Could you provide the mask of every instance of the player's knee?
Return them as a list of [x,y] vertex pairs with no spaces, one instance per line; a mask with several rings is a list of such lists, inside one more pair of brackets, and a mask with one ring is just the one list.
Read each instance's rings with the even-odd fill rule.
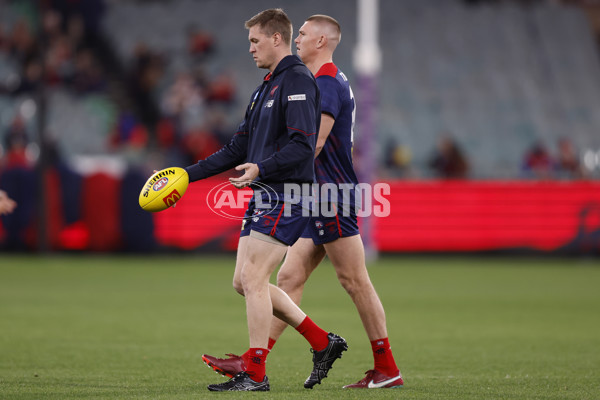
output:
[[240,295],[244,296],[244,290],[242,282],[240,278],[236,276],[233,281],[233,287]]
[[351,297],[353,297],[359,293],[363,292],[366,288],[367,284],[363,280],[351,275],[343,274],[338,274],[338,280],[342,286]]
[[303,286],[305,282],[303,278],[301,273],[290,271],[286,269],[280,269],[277,275],[277,286],[283,290],[287,292],[298,288]]
[[246,294],[255,291],[262,283],[260,276],[256,273],[252,271],[256,271],[251,264],[245,264],[240,277],[240,284],[242,293]]

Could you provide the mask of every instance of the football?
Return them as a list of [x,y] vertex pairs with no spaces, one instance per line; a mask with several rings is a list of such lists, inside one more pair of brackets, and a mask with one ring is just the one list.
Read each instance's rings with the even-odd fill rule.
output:
[[189,178],[188,174],[183,168],[175,167],[171,167],[158,171],[152,175],[143,186],[139,196],[139,206],[146,211],[152,212],[156,212],[164,210],[174,205],[185,193],[189,184]]

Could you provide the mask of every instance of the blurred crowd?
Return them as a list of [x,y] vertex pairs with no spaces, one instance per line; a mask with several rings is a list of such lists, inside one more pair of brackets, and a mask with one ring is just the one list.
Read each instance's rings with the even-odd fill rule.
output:
[[[0,123],[0,188],[1,214],[5,214],[0,221],[0,248],[19,250],[34,248],[40,243],[39,218],[40,206],[46,210],[45,233],[46,247],[51,249],[92,250],[100,251],[121,249],[151,251],[155,245],[152,216],[142,211],[137,204],[138,191],[152,169],[139,160],[155,159],[151,167],[161,168],[167,165],[188,165],[211,154],[228,141],[232,131],[225,117],[235,102],[235,85],[232,75],[225,70],[212,77],[207,71],[219,47],[213,35],[195,26],[184,27],[188,45],[182,58],[188,60],[173,73],[172,60],[150,44],[140,41],[125,60],[115,53],[115,47],[102,31],[101,22],[105,7],[103,0],[46,0],[41,2],[1,3],[0,7],[11,7],[17,17],[8,24],[0,23],[0,68],[3,62],[12,67],[12,72],[0,77],[0,100],[11,99],[18,106],[2,110]],[[39,132],[45,116],[40,112],[43,102],[53,90],[65,91],[71,98],[84,100],[96,95],[108,99],[117,110],[102,153],[128,161],[125,169],[113,168],[112,161],[102,159],[86,170],[76,168],[72,160],[78,154],[62,154],[50,131]],[[42,154],[39,146],[41,134],[45,137]],[[44,164],[44,173],[40,174],[40,164]],[[76,134],[87,135],[91,133],[82,131]],[[62,134],[62,141],[71,139]]]
[[[75,97],[101,93],[113,102],[117,111],[106,144],[106,152],[119,154],[135,152],[143,154],[149,150],[160,153],[164,165],[186,165],[206,157],[226,143],[235,129],[226,119],[236,101],[236,84],[232,73],[223,70],[213,76],[206,71],[219,53],[219,44],[214,35],[196,26],[182,27],[187,43],[184,55],[177,55],[186,62],[171,69],[172,56],[140,39],[126,59],[116,54],[114,47],[103,34],[101,21],[106,7],[104,0],[46,0],[38,3],[29,2],[30,8],[10,25],[0,23],[0,54],[17,65],[16,71],[0,83],[0,95],[17,97],[23,95],[39,96],[41,88],[46,91],[61,87]],[[428,178],[473,178],[474,166],[462,144],[449,133],[441,132],[432,147],[430,159],[418,160],[419,166],[415,167],[410,148],[392,141],[385,148],[386,153],[380,166],[380,176]],[[547,151],[540,140],[523,157],[522,178],[586,178],[585,170],[579,165],[581,156],[568,139],[564,138],[557,144],[556,154]],[[31,164],[38,153],[28,145],[37,141],[38,127],[22,109],[10,117],[11,121],[1,134],[0,149],[0,169]]]
[[[34,2],[11,24],[0,24],[0,55],[16,66],[15,71],[0,82],[0,95],[16,98],[28,95],[35,98],[54,89],[64,90],[77,98],[97,94],[105,96],[113,103],[118,111],[106,144],[106,152],[117,152],[159,150],[167,155],[165,162],[185,164],[194,162],[210,154],[226,141],[233,128],[227,125],[226,114],[235,100],[235,83],[231,73],[223,71],[216,76],[209,76],[206,70],[218,48],[214,35],[194,26],[183,28],[188,39],[187,53],[183,59],[189,61],[175,73],[169,73],[169,58],[147,43],[140,40],[127,60],[121,60],[101,30],[101,21],[105,7],[103,0],[70,1],[66,0],[47,0],[39,3]],[[36,139],[38,127],[33,119],[17,109],[6,129],[1,133],[0,168],[29,162],[24,155],[24,148]]]
[[90,47],[89,39],[93,34],[93,29],[98,29],[98,20],[101,16],[101,12],[95,14],[101,3],[93,0],[88,2],[73,2],[72,6],[66,6],[65,1],[45,1],[38,7],[31,6],[26,15],[20,17],[10,26],[0,25],[0,52],[7,54],[19,65],[18,74],[11,76],[0,88],[2,92],[14,95],[34,92],[42,85],[50,87],[59,85],[67,87],[75,93],[86,93],[105,90],[106,80],[102,69]]
[[549,150],[542,141],[538,141],[533,144],[524,156],[522,168],[525,177],[539,179],[584,179],[588,177],[586,170],[581,163],[579,155],[572,143],[568,138],[563,137],[558,140],[556,144],[556,150],[553,152]]
[[[419,175],[411,169],[411,155],[409,149],[392,141],[387,147],[387,152],[380,174],[387,177],[423,178],[430,177],[438,179],[467,179],[472,178],[473,168],[468,155],[455,137],[450,132],[443,132],[438,137],[438,141],[433,149],[427,162],[428,170],[425,175]],[[567,180],[589,179],[589,173],[581,161],[581,154],[567,137],[557,139],[555,149],[549,150],[542,139],[535,141],[522,157],[522,163],[520,167],[521,174],[518,178],[525,179],[548,180],[554,179]]]
[[187,27],[186,31],[188,43],[186,59],[189,63],[172,74],[167,74],[169,59],[158,50],[143,42],[139,42],[134,49],[132,65],[127,71],[128,91],[136,107],[126,108],[121,112],[111,139],[111,146],[115,148],[126,146],[142,148],[155,147],[167,154],[169,164],[185,165],[190,164],[211,154],[227,142],[234,128],[228,126],[225,116],[235,101],[235,81],[229,72],[223,72],[216,76],[209,76],[206,70],[218,46],[212,35],[195,27]]

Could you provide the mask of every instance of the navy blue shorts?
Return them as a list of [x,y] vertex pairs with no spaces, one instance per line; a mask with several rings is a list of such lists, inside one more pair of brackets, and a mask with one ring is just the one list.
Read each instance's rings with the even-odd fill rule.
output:
[[338,209],[338,213],[335,216],[329,217],[320,216],[316,217],[311,217],[309,222],[301,236],[303,238],[312,238],[314,245],[319,245],[329,243],[340,238],[353,236],[360,233],[358,226],[357,217],[354,211],[350,212],[348,216],[344,216]]
[[[249,203],[248,207],[244,216],[240,237],[248,236],[251,230],[271,236],[289,246],[293,245],[302,234],[308,223],[310,218],[304,210],[301,204],[284,203],[282,194],[273,195],[273,193],[262,192],[261,197],[261,204],[257,205],[254,195]],[[292,210],[285,210],[286,207]]]

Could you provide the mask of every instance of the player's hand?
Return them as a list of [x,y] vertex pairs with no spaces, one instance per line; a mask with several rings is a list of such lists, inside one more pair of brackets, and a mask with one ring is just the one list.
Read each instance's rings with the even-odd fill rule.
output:
[[247,163],[239,165],[234,170],[240,171],[245,170],[245,174],[237,178],[229,178],[230,183],[234,186],[239,189],[249,186],[253,180],[257,178],[260,172],[257,164],[253,163]]
[[12,213],[15,208],[16,208],[17,204],[15,201],[8,197],[8,196],[5,191],[0,190],[0,215],[3,215]]

